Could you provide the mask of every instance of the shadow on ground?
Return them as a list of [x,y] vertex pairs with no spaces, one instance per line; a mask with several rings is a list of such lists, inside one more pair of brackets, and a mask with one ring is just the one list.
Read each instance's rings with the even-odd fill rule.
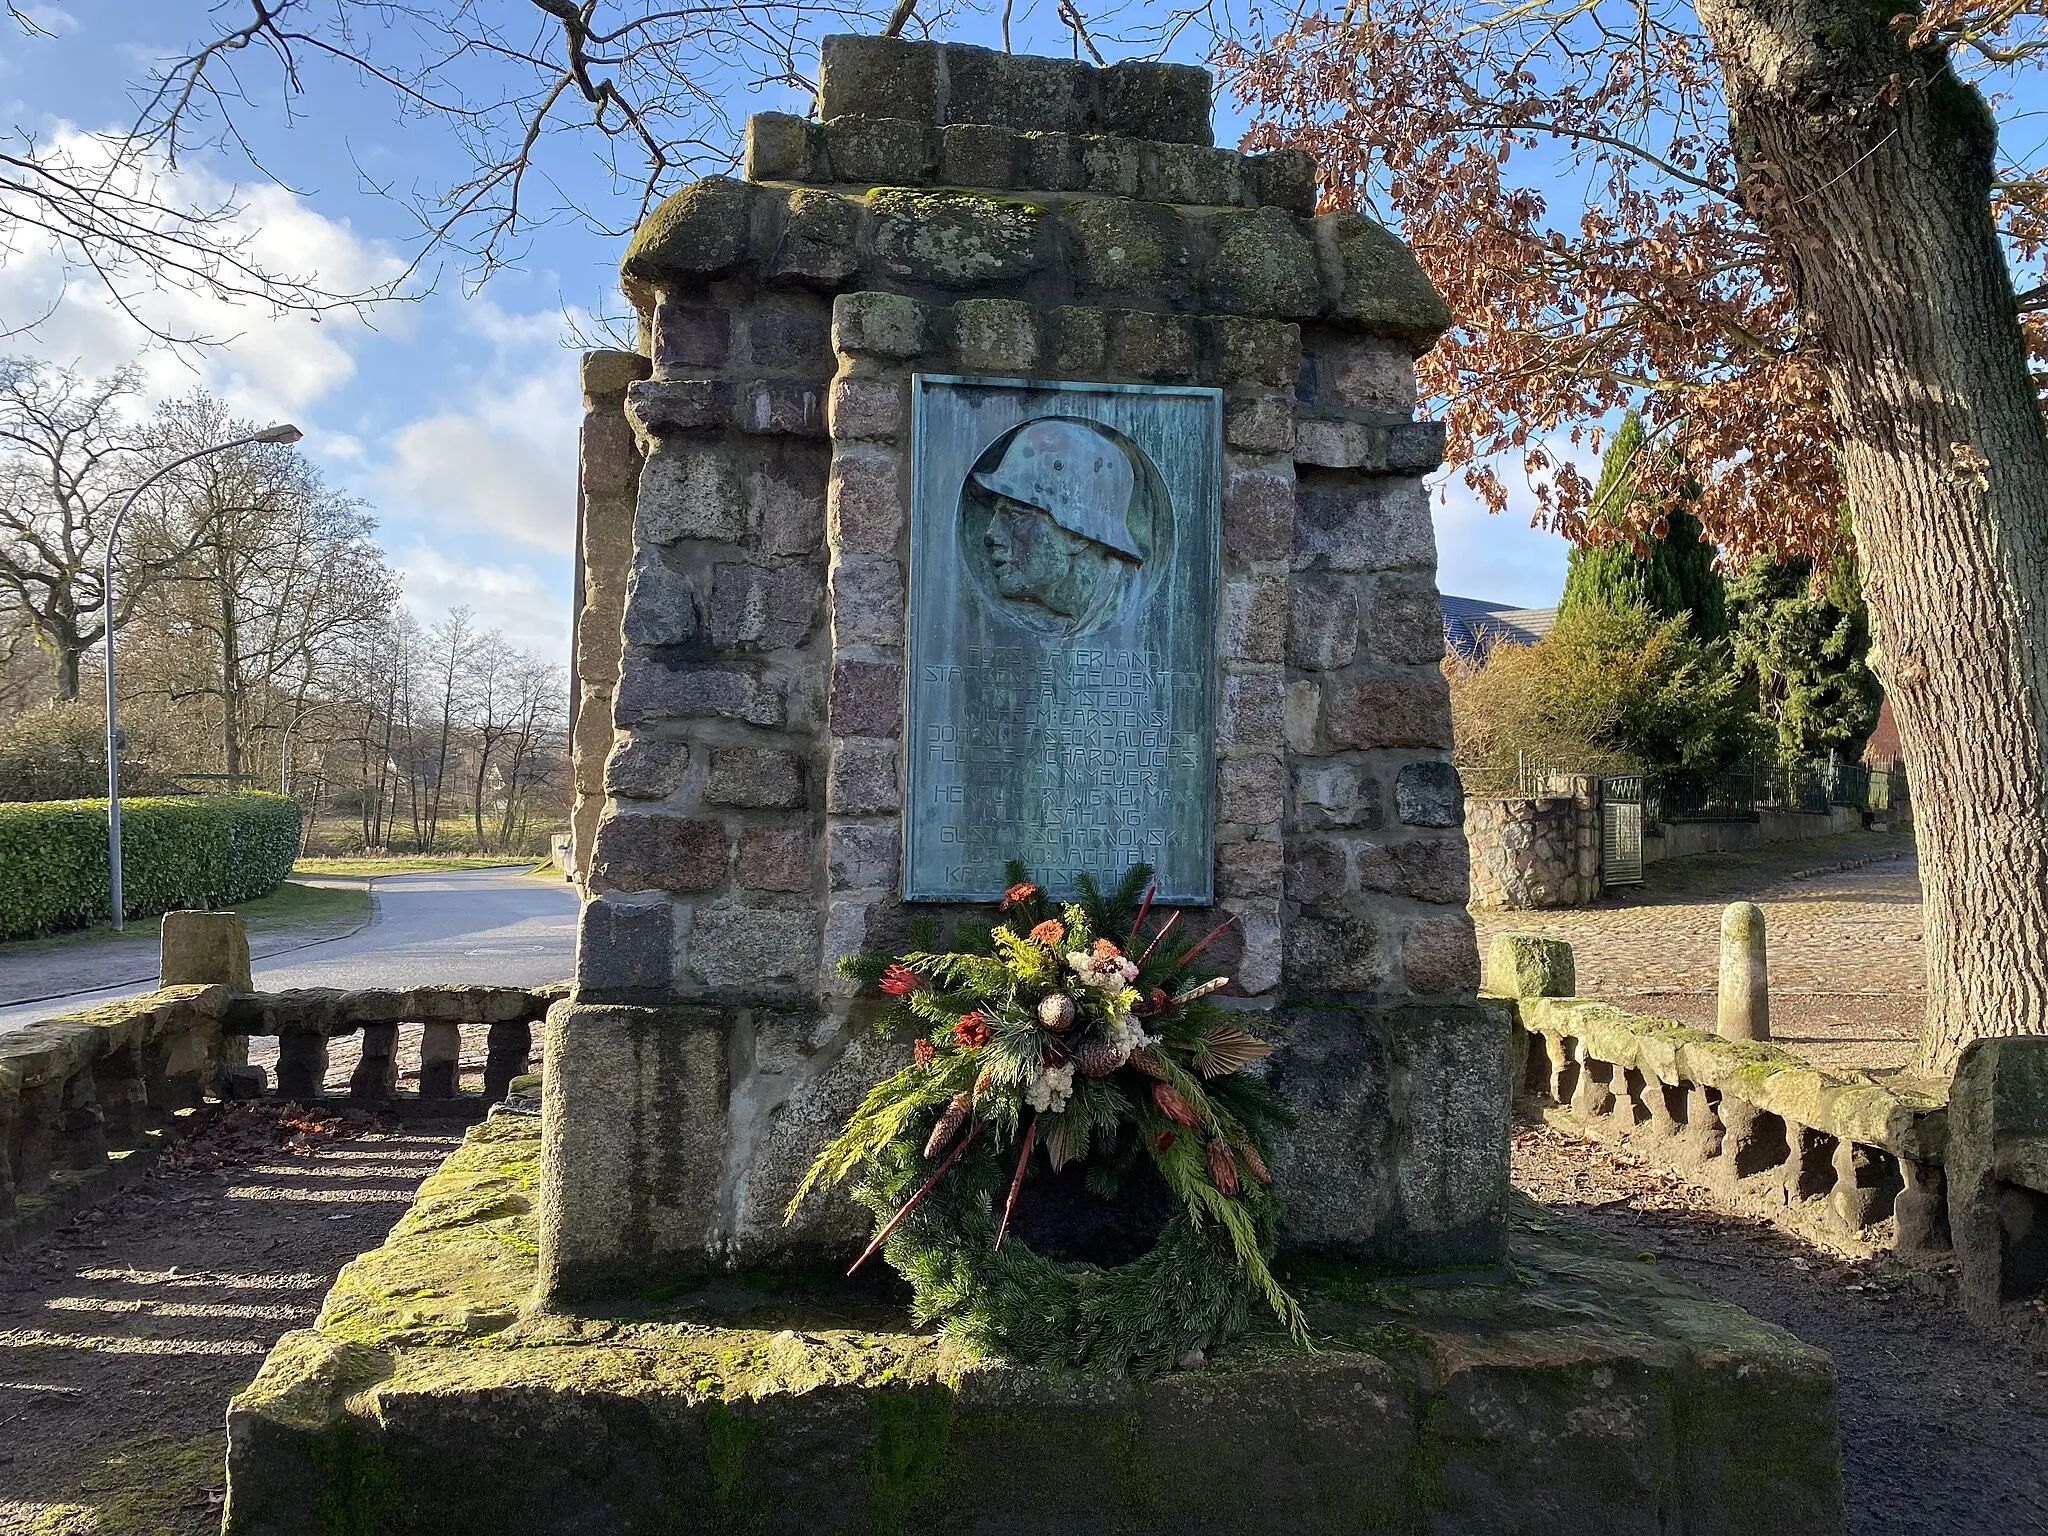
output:
[[363,1116],[305,1116],[267,1106],[242,1106],[172,1154],[152,1176],[0,1265],[0,1531],[50,1536],[107,1536],[116,1532],[218,1533],[223,1494],[224,1409],[282,1332],[309,1322],[342,1263],[378,1241],[406,1207],[419,1183],[457,1143],[460,1133],[401,1131]]

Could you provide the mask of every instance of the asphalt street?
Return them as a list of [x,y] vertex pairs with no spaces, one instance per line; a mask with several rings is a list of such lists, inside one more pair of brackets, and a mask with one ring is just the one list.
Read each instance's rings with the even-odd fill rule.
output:
[[[258,989],[402,987],[454,981],[529,986],[567,978],[572,968],[577,897],[569,883],[500,869],[379,877],[372,886],[373,914],[369,925],[350,935],[255,961],[252,972]],[[17,1028],[43,1018],[146,991],[148,985],[126,985],[0,1009],[0,1030]]]

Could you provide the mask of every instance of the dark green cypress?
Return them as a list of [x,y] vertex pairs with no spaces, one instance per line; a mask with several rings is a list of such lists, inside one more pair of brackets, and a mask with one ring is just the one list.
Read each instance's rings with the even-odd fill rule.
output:
[[1828,569],[1816,595],[1812,560],[1760,555],[1729,585],[1728,595],[1736,660],[1755,679],[1760,709],[1776,728],[1780,756],[1788,762],[1813,762],[1832,751],[1851,761],[1860,755],[1878,718],[1883,693],[1867,662],[1872,640],[1853,556],[1845,553]]
[[[1590,603],[1617,609],[1639,604],[1661,619],[1688,615],[1688,630],[1696,640],[1713,641],[1728,633],[1723,580],[1714,569],[1715,549],[1705,539],[1699,521],[1682,505],[1665,508],[1666,528],[1662,537],[1647,540],[1647,557],[1639,557],[1628,537],[1577,547],[1571,552],[1560,609],[1562,613]],[[1638,414],[1630,411],[1605,452],[1594,500],[1594,522],[1614,528],[1642,516],[1634,486],[1635,460],[1646,449],[1647,435]]]

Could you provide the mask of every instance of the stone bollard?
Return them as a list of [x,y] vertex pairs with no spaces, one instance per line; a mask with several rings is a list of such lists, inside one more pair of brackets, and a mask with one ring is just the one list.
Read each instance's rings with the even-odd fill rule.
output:
[[[250,953],[244,921],[238,914],[225,911],[185,910],[166,913],[161,923],[159,986],[220,985],[232,992],[254,992]],[[247,1035],[222,1035],[214,1044],[216,1085],[223,1097],[253,1097],[261,1094],[260,1070],[251,1090]]]
[[1721,925],[1717,1032],[1724,1038],[1736,1041],[1766,1041],[1770,1039],[1765,920],[1762,910],[1752,902],[1735,902],[1724,908]]
[[183,985],[221,985],[234,992],[253,992],[250,951],[243,919],[233,912],[189,910],[166,913],[162,919],[159,986],[164,987]]
[[1494,936],[1484,958],[1481,991],[1502,997],[1570,997],[1575,995],[1575,957],[1570,943],[1536,934],[1508,933]]

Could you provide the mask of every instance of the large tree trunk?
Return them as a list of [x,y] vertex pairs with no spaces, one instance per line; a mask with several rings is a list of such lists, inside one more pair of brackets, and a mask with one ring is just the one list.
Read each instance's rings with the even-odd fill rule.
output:
[[1964,1045],[1977,1036],[2048,1032],[2048,438],[2028,372],[2009,274],[1988,213],[1995,128],[1985,104],[1934,55],[1909,53],[1885,24],[1897,8],[1840,0],[1697,0],[1722,63],[1745,202],[1775,240],[1827,374],[1882,679],[1892,700],[1912,789],[1921,856],[1928,994],[1921,1067],[1947,1077]]
[[82,652],[76,648],[60,648],[57,653],[55,676],[55,698],[57,702],[73,702],[78,698]]

